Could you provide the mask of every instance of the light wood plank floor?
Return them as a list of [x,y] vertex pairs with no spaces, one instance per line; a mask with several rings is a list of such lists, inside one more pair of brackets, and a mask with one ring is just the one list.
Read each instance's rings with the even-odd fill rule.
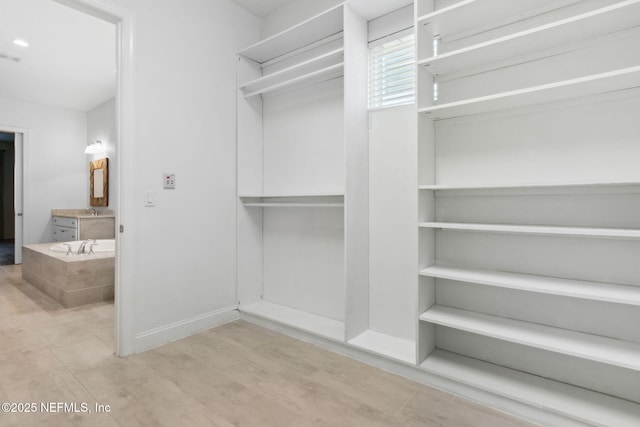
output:
[[[527,426],[531,424],[479,405],[410,381],[397,376],[246,322],[240,320],[126,359],[113,356],[113,305],[103,303],[71,309],[65,309],[22,280],[19,266],[0,267],[0,402],[33,403],[49,402],[86,403],[92,413],[0,413],[0,427],[9,426],[274,426],[463,426],[477,427]],[[95,403],[112,406],[109,413],[95,413]]]

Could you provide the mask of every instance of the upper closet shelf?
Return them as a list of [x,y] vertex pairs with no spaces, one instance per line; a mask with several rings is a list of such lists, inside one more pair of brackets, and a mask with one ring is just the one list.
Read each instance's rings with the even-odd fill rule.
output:
[[631,305],[640,306],[640,286],[634,286],[584,281],[525,274],[438,265],[433,265],[420,271],[420,275],[429,277],[482,285],[554,295]]
[[489,22],[495,22],[519,15],[524,11],[530,10],[553,2],[549,0],[519,0],[515,1],[495,0],[464,0],[419,17],[417,21],[418,25],[428,25],[432,34],[437,35],[452,34],[475,27],[481,26]]
[[265,94],[276,92],[276,91],[295,87],[295,85],[302,84],[308,85],[328,80],[342,76],[344,68],[344,63],[340,61],[340,63],[332,65],[285,80],[266,86],[261,87],[249,93],[245,93],[244,97],[249,98]]
[[239,195],[242,202],[245,207],[266,207],[299,208],[322,207],[340,208],[344,207],[344,195],[339,193],[328,194],[288,195],[283,194],[279,195]]
[[311,203],[279,202],[251,202],[247,203],[244,203],[244,206],[249,207],[269,207],[294,208],[326,207],[339,208],[344,207],[344,203]]
[[420,108],[419,112],[427,115],[432,119],[437,120],[528,106],[581,97],[620,90],[628,89],[640,86],[640,66],[626,68],[542,85],[447,103],[428,107]]
[[468,332],[528,346],[634,370],[640,370],[640,344],[601,336],[578,332],[481,313],[468,311],[444,306],[434,305],[420,316],[420,320],[427,322]]
[[447,230],[502,233],[513,234],[530,234],[535,235],[558,236],[588,237],[597,238],[632,239],[640,239],[640,229],[601,228],[585,227],[540,226],[532,225],[516,225],[494,224],[433,222],[423,222],[418,225],[423,228],[433,228]]
[[343,5],[339,5],[281,32],[259,42],[239,52],[238,54],[259,63],[263,63],[267,61],[298,49],[343,31],[343,18],[344,14]]
[[299,193],[295,194],[289,193],[276,193],[254,194],[241,194],[237,197],[243,198],[241,199],[248,198],[307,198],[314,197],[312,198],[323,197],[344,197],[344,192],[328,192],[326,193],[309,193],[303,194]]
[[242,84],[238,87],[245,93],[245,97],[249,97],[253,93],[257,94],[263,92],[271,87],[280,87],[293,84],[297,81],[311,79],[310,75],[326,73],[330,74],[334,68],[342,70],[342,62],[341,58],[344,52],[344,48],[339,48],[302,62]]
[[615,4],[585,13],[501,37],[425,59],[420,60],[418,64],[422,65],[434,75],[451,73],[485,64],[494,63],[511,58],[516,58],[521,55],[546,49],[556,46],[559,39],[564,44],[599,36],[640,25],[640,0],[627,0]]

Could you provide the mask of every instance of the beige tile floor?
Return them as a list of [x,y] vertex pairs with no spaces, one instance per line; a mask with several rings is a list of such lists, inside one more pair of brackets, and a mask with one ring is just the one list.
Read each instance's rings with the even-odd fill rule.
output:
[[[102,303],[70,309],[64,308],[21,279],[20,266],[0,267],[0,402],[31,403],[53,402],[86,403],[92,413],[0,413],[0,427],[13,426],[280,426],[531,426],[525,422],[443,392],[438,391],[305,343],[242,321],[231,323],[135,356],[120,358],[113,356],[114,340],[113,335],[114,313],[112,304]],[[111,406],[110,413],[95,413],[95,403]]]

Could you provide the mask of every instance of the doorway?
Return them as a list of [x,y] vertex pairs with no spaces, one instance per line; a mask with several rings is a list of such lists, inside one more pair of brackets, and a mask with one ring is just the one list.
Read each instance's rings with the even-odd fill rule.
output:
[[15,128],[0,126],[0,266],[18,264],[22,264],[23,224],[22,204],[23,198],[23,182],[22,175],[23,167],[22,152],[25,132]]
[[116,346],[115,353],[123,357],[134,353],[135,336],[132,305],[133,299],[133,289],[126,285],[132,283],[131,275],[132,269],[127,261],[126,251],[131,245],[128,234],[124,232],[126,224],[131,222],[131,209],[125,209],[125,203],[132,199],[131,188],[126,186],[124,177],[133,175],[134,167],[131,158],[126,155],[130,144],[133,139],[133,48],[134,44],[133,25],[133,15],[130,10],[99,0],[52,0],[117,26],[117,78],[116,103],[117,143],[116,156],[118,165],[115,171],[116,178],[117,198],[115,213],[116,218],[115,292]]
[[14,200],[14,173],[15,151],[14,147],[15,133],[0,132],[0,265],[10,265],[15,263],[15,219]]
[[[132,15],[130,11],[117,6],[111,0],[48,0],[42,4],[60,3],[85,14],[115,25],[117,38],[113,42],[116,46],[115,54],[117,65],[109,68],[110,76],[115,76],[117,83],[115,98],[115,107],[116,135],[112,142],[116,145],[114,152],[115,164],[110,175],[115,178],[115,197],[116,231],[115,281],[116,353],[123,356],[133,353],[134,333],[132,326],[133,316],[131,305],[133,290],[122,285],[125,269],[122,261],[127,247],[122,230],[131,214],[124,215],[122,199],[129,198],[130,189],[126,188],[122,178],[124,169],[126,177],[133,175],[132,161],[124,162],[124,154],[127,143],[132,140],[133,111],[132,92],[132,56],[133,46]],[[34,201],[41,201],[33,195],[39,186],[31,181],[29,171],[39,171],[33,160],[46,158],[33,147],[39,147],[45,133],[32,128],[32,121],[16,120],[10,112],[22,110],[12,109],[0,123],[0,131],[15,134],[15,155],[20,157],[15,159],[15,178],[22,178],[22,150],[17,147],[24,136],[24,146],[30,149],[25,152],[24,174],[30,181],[25,181],[24,198],[28,203],[26,217],[22,218],[22,198],[16,197],[14,204],[16,223],[15,230],[26,230],[26,242],[46,241],[49,237],[46,228],[41,226],[50,216],[40,214],[37,218],[38,228],[32,228],[35,216],[31,210]],[[46,209],[83,207],[77,198],[67,199],[62,184],[51,191],[61,191],[62,196],[55,200],[62,200],[60,206],[48,202]],[[85,159],[88,167],[89,160],[80,148],[64,154],[76,159],[80,156]],[[4,125],[18,123],[30,129],[19,129]],[[20,253],[16,250],[14,262],[20,262],[19,257]],[[37,39],[32,39],[32,47],[38,47]],[[23,5],[22,0],[17,0],[10,4]],[[14,247],[20,247],[17,233]],[[21,65],[27,66],[31,62],[24,60]],[[81,108],[70,108],[74,111],[86,111]],[[74,170],[77,177],[81,172],[79,168]],[[72,183],[81,182],[82,178],[72,180]],[[19,86],[6,84],[11,89]],[[15,192],[16,196],[22,196],[21,192]],[[45,105],[54,105],[50,103],[40,102]],[[64,203],[69,199],[73,203]],[[13,99],[21,99],[17,95]],[[67,138],[74,141],[78,139]],[[35,234],[30,230],[36,230]]]

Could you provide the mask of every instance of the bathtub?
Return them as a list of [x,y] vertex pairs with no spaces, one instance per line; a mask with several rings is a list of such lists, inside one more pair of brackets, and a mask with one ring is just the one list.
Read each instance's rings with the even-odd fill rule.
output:
[[[93,246],[94,253],[115,253],[115,239],[98,239]],[[68,251],[68,246],[66,245],[71,245],[71,250],[73,254],[77,254],[77,252],[83,242],[84,241],[72,241],[68,242],[57,243],[49,248],[51,251],[58,252],[62,252],[66,254]],[[88,254],[91,244],[94,242],[92,241],[86,245],[86,251]]]
[[[115,268],[115,239],[103,239],[98,240],[93,248],[94,254],[85,253],[77,255],[77,250],[83,241],[76,241],[61,243],[44,243],[23,246],[23,256],[22,275],[23,279],[66,307],[71,307],[103,301],[113,300],[114,296]],[[67,255],[68,248],[65,243],[71,245],[73,253]]]

